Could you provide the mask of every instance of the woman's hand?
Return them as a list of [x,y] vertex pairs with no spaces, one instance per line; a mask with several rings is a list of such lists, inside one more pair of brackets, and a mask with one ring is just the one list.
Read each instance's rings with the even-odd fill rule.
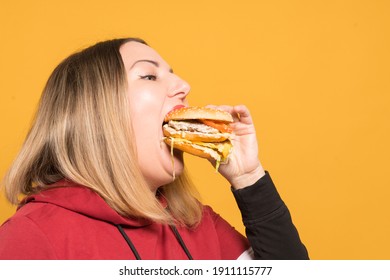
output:
[[231,124],[234,134],[232,141],[233,145],[233,149],[227,164],[221,164],[218,171],[226,178],[235,189],[243,188],[253,184],[265,174],[265,172],[258,158],[258,146],[255,129],[250,113],[246,106],[242,105],[238,105],[236,106],[208,106],[211,107],[229,112],[233,117],[234,122]]

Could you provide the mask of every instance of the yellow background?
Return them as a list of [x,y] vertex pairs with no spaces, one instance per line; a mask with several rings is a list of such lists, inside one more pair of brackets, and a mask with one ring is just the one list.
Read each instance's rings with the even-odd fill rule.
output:
[[[244,1],[187,1],[77,0],[59,1],[3,1],[0,10],[0,134],[0,174],[1,178],[19,149],[28,128],[44,83],[55,66],[64,58],[73,52],[101,40],[125,36],[137,36],[143,38],[165,58],[175,71],[191,84],[192,90],[189,99],[192,105],[245,103],[251,109],[257,129],[262,163],[271,174],[283,198],[289,207],[299,232],[313,259],[390,259],[390,179],[389,175],[390,143],[390,2],[383,0],[342,1],[338,0],[324,1]],[[240,215],[232,197],[228,184],[203,160],[189,156],[185,158],[192,176],[202,194],[203,200],[243,232]],[[0,197],[0,223],[10,216],[15,210]]]

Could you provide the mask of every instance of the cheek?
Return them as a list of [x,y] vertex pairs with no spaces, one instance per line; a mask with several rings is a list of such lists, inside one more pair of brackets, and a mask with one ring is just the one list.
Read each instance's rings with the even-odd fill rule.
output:
[[130,99],[131,121],[136,141],[139,156],[143,156],[148,153],[148,150],[152,149],[152,145],[154,145],[158,136],[158,132],[161,125],[159,112],[161,111],[162,104],[160,100],[147,92],[144,94],[133,94]]
[[143,94],[133,94],[130,98],[130,106],[133,118],[142,117],[150,113],[154,109],[158,106],[158,98],[157,98],[151,94],[147,93]]
[[156,116],[156,112],[160,112],[162,104],[157,95],[153,95],[148,90],[143,92],[138,92],[130,94],[130,106],[132,122],[136,134],[140,132],[145,132],[146,128],[150,127],[153,123]]
[[160,85],[156,84],[152,84],[152,82],[149,84],[140,86],[140,85],[134,83],[130,85],[128,89],[129,97],[133,111],[136,112],[141,112],[141,113],[145,110],[151,109],[151,107],[161,105],[162,100],[165,98],[165,94],[162,89]]
[[156,141],[156,131],[155,127],[156,119],[152,114],[146,114],[139,115],[135,115],[132,119],[133,132],[134,132],[138,153],[142,156],[146,154],[149,148],[149,152]]

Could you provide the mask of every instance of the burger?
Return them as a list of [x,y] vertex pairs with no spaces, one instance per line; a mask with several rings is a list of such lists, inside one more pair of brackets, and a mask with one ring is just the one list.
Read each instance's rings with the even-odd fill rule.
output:
[[173,149],[177,149],[196,156],[216,161],[216,169],[218,169],[220,163],[226,163],[232,150],[232,130],[229,124],[233,122],[232,116],[227,112],[211,108],[203,107],[179,107],[169,112],[165,117],[163,126],[164,140],[171,148],[171,152],[173,155]]

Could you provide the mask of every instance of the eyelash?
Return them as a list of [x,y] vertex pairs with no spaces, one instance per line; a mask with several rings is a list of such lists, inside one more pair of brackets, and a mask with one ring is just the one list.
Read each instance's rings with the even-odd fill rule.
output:
[[156,75],[144,75],[142,76],[141,74],[140,78],[146,80],[150,81],[154,81],[158,78],[157,77]]

